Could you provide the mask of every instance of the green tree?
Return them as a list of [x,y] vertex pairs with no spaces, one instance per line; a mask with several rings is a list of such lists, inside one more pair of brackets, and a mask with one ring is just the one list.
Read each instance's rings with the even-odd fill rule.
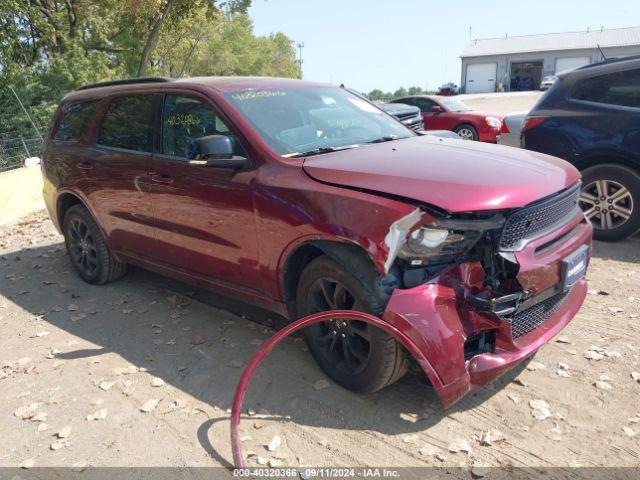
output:
[[415,86],[411,86],[413,87],[409,87],[408,91],[408,95],[412,96],[416,95],[420,95],[425,93],[425,92],[421,87]]
[[373,101],[377,101],[385,99],[386,95],[382,90],[378,89],[375,89],[368,93],[368,98]]
[[45,126],[61,96],[83,84],[138,75],[273,75],[295,77],[297,73],[294,48],[291,40],[281,32],[258,37],[253,33],[253,25],[246,12],[251,0],[0,0],[0,132],[28,131],[33,134],[30,124],[17,103],[9,87],[15,89],[38,126]]
[[403,87],[400,87],[394,92],[392,96],[393,98],[397,98],[404,97],[408,95],[408,91]]

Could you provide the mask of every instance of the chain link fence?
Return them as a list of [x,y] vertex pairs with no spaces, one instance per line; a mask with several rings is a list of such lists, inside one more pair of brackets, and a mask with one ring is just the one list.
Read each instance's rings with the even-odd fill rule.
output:
[[41,135],[45,135],[48,130],[47,126],[50,107],[46,105],[26,106],[27,113],[23,109],[13,113],[0,112],[0,172],[24,166],[25,158],[41,156],[43,143]]
[[42,150],[42,139],[38,136],[25,137],[21,135],[17,137],[10,137],[0,133],[0,172],[24,166],[25,158],[41,156]]

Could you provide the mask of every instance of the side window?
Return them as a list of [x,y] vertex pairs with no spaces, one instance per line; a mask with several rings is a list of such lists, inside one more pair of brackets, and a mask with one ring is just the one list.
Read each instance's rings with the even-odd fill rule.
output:
[[162,153],[168,155],[190,159],[195,156],[190,150],[193,139],[211,135],[224,135],[230,138],[233,146],[235,155],[247,156],[237,138],[209,106],[196,99],[190,97],[173,95],[167,95],[164,103],[162,123]]
[[89,120],[96,110],[98,103],[97,101],[68,104],[62,107],[61,119],[53,139],[63,141],[77,141],[81,136],[84,131],[85,127]]
[[419,98],[415,100],[417,105],[423,113],[427,113],[432,111],[432,107],[436,105],[437,104],[433,101],[429,99],[425,98]]
[[153,121],[154,105],[157,95],[139,95],[137,96],[126,96],[117,98],[112,101],[103,119],[100,129],[98,143],[102,145],[144,152],[151,152],[153,143]]
[[578,82],[573,88],[571,96],[574,99],[621,106],[640,108],[640,69],[634,69],[585,79]]

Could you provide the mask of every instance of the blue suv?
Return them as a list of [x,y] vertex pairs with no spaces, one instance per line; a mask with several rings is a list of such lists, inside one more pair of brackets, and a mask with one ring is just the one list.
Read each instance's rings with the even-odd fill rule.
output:
[[521,140],[524,148],[563,158],[581,170],[583,177],[580,205],[594,226],[594,237],[600,240],[620,240],[640,231],[640,56],[607,60],[558,75],[558,79],[528,114],[523,124]]

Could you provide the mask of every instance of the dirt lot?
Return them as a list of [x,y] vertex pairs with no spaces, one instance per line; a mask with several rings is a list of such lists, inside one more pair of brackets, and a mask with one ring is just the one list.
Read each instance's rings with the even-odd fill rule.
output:
[[[228,465],[231,459],[228,432],[229,406],[241,366],[274,330],[266,326],[273,318],[259,310],[218,297],[144,271],[134,270],[120,282],[97,288],[83,283],[72,271],[59,236],[42,211],[18,223],[0,228],[0,329],[2,370],[0,384],[3,411],[0,417],[0,466],[181,466]],[[634,239],[618,244],[597,244],[589,273],[591,291],[582,310],[560,337],[540,350],[533,362],[443,412],[432,390],[414,373],[393,386],[374,395],[356,395],[326,381],[299,339],[289,340],[264,364],[246,398],[247,415],[243,421],[244,446],[251,465],[344,465],[607,466],[637,466],[640,460],[640,384],[631,374],[640,371],[640,240]],[[265,447],[277,434],[282,444],[272,452]],[[488,430],[493,440],[484,442]]]

